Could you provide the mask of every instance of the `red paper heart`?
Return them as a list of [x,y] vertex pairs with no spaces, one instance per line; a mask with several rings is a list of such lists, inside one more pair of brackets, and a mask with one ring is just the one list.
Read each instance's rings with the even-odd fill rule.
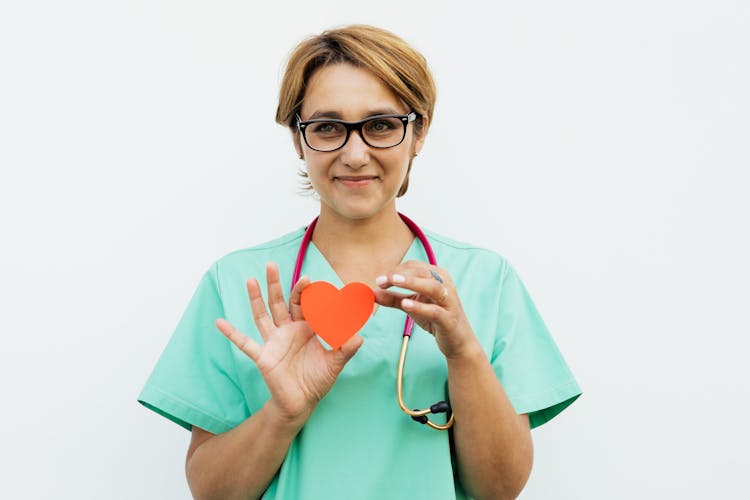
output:
[[374,302],[374,293],[366,284],[358,282],[349,283],[340,290],[330,283],[323,281],[318,281],[310,284],[303,289],[301,297],[301,306],[305,319],[315,333],[323,339],[332,349],[337,349],[364,326],[372,313]]

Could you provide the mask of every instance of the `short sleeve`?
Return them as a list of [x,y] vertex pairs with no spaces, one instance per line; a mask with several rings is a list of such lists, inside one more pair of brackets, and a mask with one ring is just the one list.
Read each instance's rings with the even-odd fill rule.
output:
[[138,401],[148,408],[190,430],[194,425],[216,434],[227,431],[236,426],[249,416],[243,393],[238,383],[230,344],[215,326],[215,319],[225,316],[217,280],[218,271],[216,263],[204,274],[177,327],[138,397]]
[[528,413],[532,428],[542,425],[561,412],[580,396],[581,392],[578,385],[521,280],[512,266],[506,263],[501,282],[497,328],[491,361],[492,365],[517,413],[521,414]]

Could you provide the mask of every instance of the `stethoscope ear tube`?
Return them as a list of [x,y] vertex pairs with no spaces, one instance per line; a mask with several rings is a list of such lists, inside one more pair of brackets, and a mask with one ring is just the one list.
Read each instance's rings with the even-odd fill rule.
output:
[[[441,430],[448,430],[454,423],[454,417],[451,411],[448,401],[441,401],[434,404],[429,408],[421,410],[412,410],[407,407],[403,400],[403,374],[408,343],[410,339],[410,335],[404,335],[398,364],[397,385],[397,392],[399,407],[414,420],[420,423],[428,425],[434,429]],[[429,420],[427,414],[446,413],[450,414],[448,421],[444,424],[437,424]]]

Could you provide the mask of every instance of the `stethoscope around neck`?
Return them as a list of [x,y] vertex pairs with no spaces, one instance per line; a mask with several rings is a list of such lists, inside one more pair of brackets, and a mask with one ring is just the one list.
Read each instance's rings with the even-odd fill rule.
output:
[[[428,408],[420,410],[410,410],[403,401],[403,374],[407,350],[414,324],[413,319],[407,314],[403,332],[403,337],[398,366],[397,381],[397,391],[398,403],[402,411],[411,416],[413,420],[439,430],[447,430],[454,424],[454,418],[448,401],[441,401],[432,405]],[[319,217],[316,217],[307,228],[303,236],[295,263],[291,287],[292,290],[300,278],[303,262]],[[427,255],[430,264],[437,265],[434,252],[424,232],[411,219],[400,213],[398,214],[404,222],[420,241]],[[448,413],[450,416],[445,424],[437,424],[429,420],[428,414]]]

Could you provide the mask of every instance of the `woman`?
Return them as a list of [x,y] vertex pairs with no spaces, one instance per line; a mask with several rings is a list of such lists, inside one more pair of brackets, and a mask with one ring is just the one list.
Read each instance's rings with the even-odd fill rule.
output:
[[[395,199],[406,192],[411,164],[424,144],[434,109],[435,87],[424,58],[397,36],[377,28],[357,25],[329,31],[303,41],[290,56],[280,91],[277,121],[290,128],[295,149],[306,164],[309,182],[321,200],[316,223],[268,243],[226,255],[210,267],[138,400],[193,432],[186,465],[188,482],[195,498],[309,498],[313,499],[418,498],[516,498],[527,480],[532,462],[531,428],[543,424],[570,404],[581,393],[512,266],[498,254],[427,232],[427,242],[415,237],[420,231],[397,213]],[[300,305],[302,291],[313,281],[327,281],[339,287],[355,281],[371,285],[377,306],[365,326],[338,349],[325,348],[305,320]],[[417,423],[399,409],[395,392],[401,337],[407,315],[416,322],[404,371],[403,400],[422,409],[441,399],[450,401],[454,425],[447,433]],[[299,256],[305,276],[292,284],[294,266]],[[438,427],[447,423],[445,415],[428,415]],[[427,245],[434,250],[438,265],[429,265]],[[301,250],[305,230],[311,229],[311,243]],[[246,277],[267,275],[264,283]]]

